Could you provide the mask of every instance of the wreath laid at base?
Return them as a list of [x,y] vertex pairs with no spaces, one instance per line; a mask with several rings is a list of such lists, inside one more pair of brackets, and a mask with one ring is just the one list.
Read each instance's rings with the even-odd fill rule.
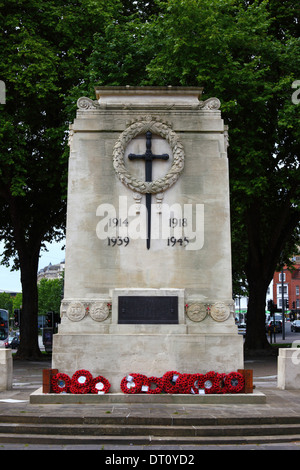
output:
[[68,392],[71,385],[71,381],[70,377],[66,374],[62,373],[57,373],[56,375],[52,376],[51,381],[51,391],[55,393],[66,393]]
[[[243,392],[245,384],[244,376],[238,372],[231,372],[227,374],[210,371],[204,374],[200,373],[188,374],[172,370],[166,372],[162,377],[148,376],[138,373],[131,373],[122,378],[120,385],[121,391],[126,394],[137,394],[141,393],[152,394],[158,394],[162,393],[173,394],[222,394],[227,393],[231,394]],[[72,377],[64,373],[57,373],[51,377],[51,393],[92,394],[105,394],[109,392],[111,384],[108,379],[100,375],[94,378],[90,372],[84,369],[80,369],[73,374]]]
[[91,381],[93,380],[92,374],[89,371],[82,369],[77,371],[73,374],[71,381],[70,392],[74,394],[84,394],[89,393]]
[[51,381],[51,392],[56,393],[87,394],[87,393],[100,394],[108,393],[110,387],[110,383],[105,377],[101,376],[94,378],[90,372],[84,369],[80,369],[73,374],[72,379],[66,374],[62,373],[58,373],[52,376]]
[[102,376],[98,376],[92,380],[90,389],[91,393],[96,394],[103,394],[108,393],[108,392],[110,388],[110,384],[108,380],[104,377]]
[[145,383],[146,384],[147,377],[145,375],[134,373],[133,373],[124,377],[121,381],[120,387],[122,392],[128,394],[141,393],[143,384]]
[[[191,374],[181,373],[172,370],[165,373],[162,378],[152,377],[148,377],[142,374],[132,373],[122,378],[120,386],[122,392],[128,394],[142,393],[153,394],[163,393],[172,394],[208,394],[241,393],[244,389],[245,383],[244,376],[238,372],[232,372],[228,374],[211,371],[204,374],[199,373]],[[153,389],[153,383],[155,386]]]

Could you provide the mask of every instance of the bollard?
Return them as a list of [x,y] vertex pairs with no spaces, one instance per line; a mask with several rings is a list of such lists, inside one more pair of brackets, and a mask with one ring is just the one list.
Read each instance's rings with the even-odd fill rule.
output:
[[4,349],[0,349],[0,391],[11,390],[12,388],[13,368],[12,353],[11,349],[6,349],[2,348]]

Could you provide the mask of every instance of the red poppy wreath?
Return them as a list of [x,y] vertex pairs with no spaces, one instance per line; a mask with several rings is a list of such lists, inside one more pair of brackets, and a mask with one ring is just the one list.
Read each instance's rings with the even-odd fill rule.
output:
[[198,394],[202,393],[200,391],[202,390],[204,394],[204,374],[198,373],[194,373],[196,374],[192,374],[190,378],[190,392],[193,394]]
[[[147,394],[157,394],[162,393],[163,389],[163,382],[162,378],[152,376],[148,378],[148,389]],[[152,387],[152,384],[156,385],[155,386],[155,388]]]
[[83,369],[76,371],[73,375],[71,381],[70,392],[74,394],[84,394],[89,392],[90,390],[90,385],[93,378],[91,373],[84,369]]
[[177,393],[184,394],[190,394],[191,392],[191,378],[192,374],[183,373],[182,375],[181,373],[176,381],[176,384],[178,391]]
[[122,392],[127,394],[131,394],[140,393],[143,383],[147,378],[146,376],[141,374],[136,373],[132,373],[122,378],[120,386]]
[[244,383],[245,383],[243,375],[237,372],[232,372],[228,374],[227,374],[224,381],[228,393],[240,393],[243,391],[244,387]]
[[173,393],[178,393],[177,378],[181,375],[179,372],[175,371],[167,371],[163,376],[163,388],[166,393],[175,394]]
[[69,390],[71,384],[71,380],[69,376],[66,374],[62,373],[58,373],[54,375],[53,375],[51,379],[51,391],[55,393],[67,393]]
[[95,378],[94,378],[91,383],[90,388],[91,393],[96,394],[104,394],[108,393],[109,390],[111,385],[109,381],[104,377],[103,376],[99,376]]
[[218,388],[216,392],[217,393],[221,393],[223,394],[228,393],[228,389],[226,385],[225,386],[225,382],[226,374],[224,373],[218,373],[217,376]]
[[219,388],[219,378],[217,373],[213,371],[209,371],[208,373],[204,374],[203,381],[204,388],[206,394],[211,394],[218,393]]

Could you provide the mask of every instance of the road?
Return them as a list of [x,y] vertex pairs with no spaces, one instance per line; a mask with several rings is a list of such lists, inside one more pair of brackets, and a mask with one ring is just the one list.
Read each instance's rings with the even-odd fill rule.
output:
[[289,343],[298,342],[299,346],[300,344],[300,332],[291,332],[291,323],[292,322],[288,321],[285,324],[285,339],[283,339],[283,337],[282,333],[276,333],[275,337],[275,341],[273,335],[272,336],[272,343]]

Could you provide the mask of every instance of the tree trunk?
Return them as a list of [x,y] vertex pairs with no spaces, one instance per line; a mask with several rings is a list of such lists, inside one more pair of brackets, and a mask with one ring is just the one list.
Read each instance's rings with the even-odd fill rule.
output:
[[270,352],[272,348],[266,337],[265,322],[265,309],[267,288],[269,283],[265,283],[258,272],[254,279],[248,280],[249,284],[249,300],[247,314],[247,320],[246,337],[244,347],[246,353]]
[[22,306],[20,322],[20,344],[16,356],[18,358],[28,360],[39,359],[42,355],[38,343],[38,300],[37,275],[40,249],[41,247],[41,235],[38,231],[40,224],[31,224],[31,231],[26,230],[23,219],[24,211],[22,203],[22,198],[12,196],[8,188],[6,195],[11,219],[13,226],[15,246],[15,250],[18,254],[18,258],[21,275],[22,293]]
[[38,300],[37,277],[39,254],[39,248],[31,251],[27,249],[26,252],[19,253],[21,273],[22,294],[22,308],[20,328],[20,345],[17,352],[16,357],[20,359],[33,360],[40,359],[42,355],[38,343]]
[[246,353],[254,353],[271,350],[271,346],[267,339],[266,334],[265,324],[266,296],[268,287],[273,275],[274,271],[270,265],[271,263],[265,259],[266,255],[262,249],[261,238],[261,223],[260,206],[258,201],[254,201],[248,210],[247,217],[248,249],[248,257],[245,268],[248,283],[249,299],[247,314],[247,318],[246,337],[244,347]]
[[[263,351],[267,352],[274,351],[267,339],[265,325],[266,295],[269,284],[273,277],[274,272],[281,253],[299,220],[290,209],[293,192],[291,191],[285,201],[278,205],[276,219],[272,219],[273,225],[269,224],[268,230],[262,223],[264,215],[258,200],[254,201],[247,212],[248,258],[245,268],[246,275],[248,283],[249,297],[249,301],[247,315],[247,323],[245,345],[245,351],[255,353]],[[266,236],[266,231],[269,236]]]

